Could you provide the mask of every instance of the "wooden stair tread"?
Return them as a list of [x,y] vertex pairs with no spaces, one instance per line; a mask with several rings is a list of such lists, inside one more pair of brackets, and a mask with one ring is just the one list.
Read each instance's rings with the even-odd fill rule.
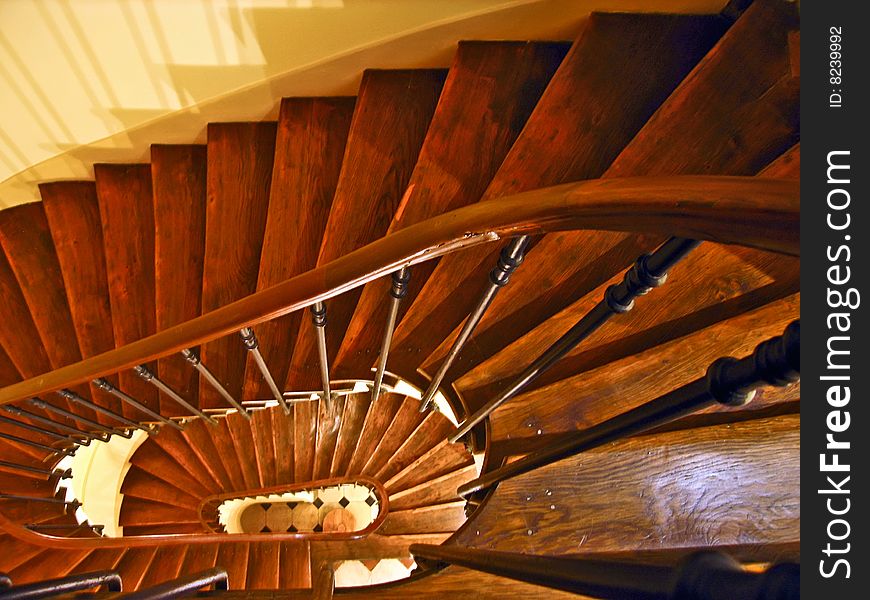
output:
[[384,523],[379,530],[379,534],[388,535],[424,533],[454,532],[465,520],[465,500],[446,503],[405,510],[391,510]]
[[185,434],[191,430],[191,423],[185,426],[186,431],[182,432],[168,426],[161,427],[158,435],[151,436],[148,440],[159,446],[169,455],[193,478],[197,480],[205,490],[212,494],[220,494],[223,488],[219,482],[214,478],[203,460],[197,453]]
[[316,447],[317,421],[319,410],[319,401],[302,401],[293,404],[293,421],[294,427],[293,436],[294,478],[295,482],[304,482],[313,480],[313,473]]
[[288,484],[294,482],[295,456],[295,427],[294,423],[295,407],[286,416],[282,409],[268,411],[271,415],[271,423],[274,440],[276,484]]
[[73,568],[75,564],[88,554],[89,550],[66,550],[44,549],[31,558],[8,573],[16,586],[64,576]]
[[447,437],[454,429],[452,423],[445,417],[437,412],[433,411],[428,413],[415,429],[397,449],[389,460],[375,475],[376,479],[383,481],[387,481],[413,463]]
[[132,466],[125,476],[120,490],[124,497],[135,497],[140,499],[169,504],[193,511],[197,511],[201,499],[191,495],[177,488],[147,472]]
[[[720,35],[724,24],[716,17],[662,15],[592,14],[560,66],[484,195],[484,200],[560,183],[598,177]],[[443,258],[397,329],[393,343],[398,350],[397,360],[403,371],[411,372],[463,321],[478,298],[489,270],[495,265],[498,248],[489,246],[469,249]],[[515,286],[514,280],[525,271],[535,273],[544,266],[536,262],[534,268],[520,267],[500,296]],[[547,272],[547,278],[557,285],[565,274]],[[521,318],[536,317],[545,303],[528,309],[530,314]],[[417,354],[401,351],[409,347],[422,350]],[[613,77],[614,69],[619,69],[620,77]]]
[[404,402],[404,397],[398,394],[388,393],[382,393],[376,402],[371,405],[367,413],[365,421],[350,462],[346,475],[350,476],[361,473],[367,462],[376,449],[385,432]]
[[329,477],[338,439],[347,398],[346,396],[332,398],[327,401],[319,401],[315,458],[312,475],[313,480],[324,479]]
[[474,478],[477,474],[475,465],[471,464],[404,490],[390,494],[390,510],[401,511],[461,500],[457,493],[459,486]]
[[462,444],[452,444],[446,439],[442,439],[438,444],[421,455],[413,462],[384,482],[387,491],[392,494],[418,485],[456,470],[473,464],[473,457]]
[[241,469],[243,480],[243,489],[253,489],[262,487],[257,464],[257,458],[252,431],[249,421],[239,413],[231,413],[224,420],[230,433],[230,437],[234,448],[235,458]]
[[[404,194],[433,114],[445,77],[444,70],[369,70],[364,73],[348,136],[344,159],[316,265],[322,265],[384,236]],[[292,390],[311,390],[320,388],[316,335],[310,322],[310,315],[304,314],[307,321],[299,329],[290,364],[286,388]],[[326,332],[329,361],[334,360],[361,291],[359,287],[327,301],[328,321]]]
[[[480,198],[522,128],[540,96],[568,49],[569,44],[550,42],[460,42],[399,210],[393,217],[388,230],[392,232],[476,201]],[[375,357],[365,351],[379,346],[381,333],[372,323],[385,323],[387,319],[389,279],[385,278],[365,286],[336,358],[334,369],[337,377],[354,377],[369,370]],[[406,296],[400,306],[399,321],[422,287],[437,262],[431,261],[414,267]],[[475,149],[473,160],[456,148]]]
[[220,544],[220,546],[215,564],[221,566],[227,570],[229,587],[230,590],[240,590],[245,589],[247,578],[247,572],[249,560],[249,550],[250,544],[237,542],[228,542]]
[[251,543],[248,559],[247,576],[245,590],[266,589],[277,589],[279,581],[280,560],[281,546],[280,542],[273,542]]
[[225,492],[248,489],[245,480],[245,476],[237,454],[229,424],[227,419],[219,419],[217,425],[210,427],[209,431],[216,453],[212,460],[219,461],[228,475],[230,486]]
[[340,424],[340,428],[330,471],[330,477],[342,476],[347,473],[371,404],[371,394],[363,393],[350,395],[346,399]]
[[158,546],[155,556],[141,580],[138,587],[140,589],[144,589],[174,579],[180,575],[180,570],[189,547],[185,545]]
[[[264,289],[315,267],[337,183],[355,102],[355,98],[285,98],[281,104],[278,123],[268,211],[256,289]],[[286,381],[291,355],[303,316],[303,310],[255,326],[263,357],[278,385]],[[250,355],[246,363],[243,395],[245,399],[272,398],[272,393]],[[286,235],[291,229],[294,235]]]
[[[100,212],[115,346],[121,347],[156,332],[154,262],[154,206],[150,166],[142,164],[130,165],[96,164],[94,168],[98,203]],[[131,371],[124,371],[119,374],[120,388],[138,401],[155,411],[159,409],[158,390]],[[125,405],[123,409],[125,417],[137,418],[137,410]],[[155,365],[148,365],[153,372]]]
[[185,575],[197,573],[217,566],[216,562],[218,555],[220,544],[191,544],[188,549],[183,562],[179,571],[181,575]]
[[[154,207],[154,226],[156,331],[160,331],[200,316],[205,237],[206,195],[206,147],[202,145],[151,145],[151,171]],[[161,380],[184,398],[196,402],[198,395],[199,375],[181,355],[175,355],[158,360],[157,373]],[[160,391],[160,409],[163,416],[181,416],[187,411]]]
[[222,492],[232,489],[232,483],[228,473],[219,459],[218,449],[212,438],[213,431],[218,427],[208,423],[201,419],[194,419],[186,424],[183,433],[185,438],[193,452],[206,469],[210,479],[216,482]]
[[123,529],[125,536],[165,535],[190,534],[204,534],[203,526],[198,522],[188,522],[186,523],[156,524],[154,525],[126,525]]
[[277,456],[273,434],[271,413],[265,409],[251,412],[251,429],[255,450],[255,457],[259,478],[263,487],[270,487],[278,485],[276,466]]
[[375,475],[380,469],[384,467],[397,450],[413,433],[427,415],[419,411],[420,405],[419,400],[406,396],[398,410],[362,469],[362,473],[368,475]]
[[[59,182],[40,184],[39,189],[62,276],[71,316],[82,358],[88,358],[115,348],[100,212],[94,182]],[[92,398],[100,405],[120,415],[123,411],[121,401],[91,385]],[[112,424],[112,419],[98,413],[97,418],[102,424]],[[117,386],[117,377],[112,377],[113,384]]]
[[142,444],[130,458],[130,463],[175,487],[195,497],[203,497],[209,495],[209,491],[198,478],[188,473],[181,464],[177,462],[174,456],[156,444],[147,442]]
[[287,541],[280,543],[280,564],[278,588],[282,590],[304,588],[309,588],[312,582],[311,571],[311,548],[309,542]]
[[[209,312],[256,291],[260,256],[266,223],[276,135],[276,124],[272,122],[208,124],[207,206],[202,296],[202,312]],[[234,398],[240,399],[245,365],[245,349],[238,335],[229,335],[205,344],[201,349],[202,361]],[[200,385],[199,405],[204,408],[226,408],[226,401],[210,385]]]
[[119,518],[119,524],[123,526],[132,525],[161,525],[195,523],[199,524],[199,517],[196,510],[182,507],[177,505],[142,499],[134,497],[125,497],[121,507]]

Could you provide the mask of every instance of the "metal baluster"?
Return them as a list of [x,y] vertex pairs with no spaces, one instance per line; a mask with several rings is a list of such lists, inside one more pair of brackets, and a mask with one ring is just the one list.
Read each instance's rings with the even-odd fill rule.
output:
[[118,421],[128,427],[150,432],[150,429],[136,422],[105,408],[98,405],[84,398],[78,394],[68,389],[63,389],[56,392],[62,397],[70,401],[100,413]]
[[312,322],[316,329],[321,376],[324,393],[324,400],[329,400],[331,396],[327,349],[326,342],[325,329],[327,321],[327,311],[324,302],[318,302],[311,306]]
[[123,595],[126,600],[174,600],[195,595],[202,588],[214,585],[215,591],[226,591],[228,587],[228,578],[227,571],[219,566],[204,571],[182,577],[145,589]]
[[378,362],[378,365],[374,381],[372,397],[372,402],[376,402],[379,397],[384,374],[386,369],[386,365],[396,323],[399,306],[401,301],[407,294],[411,273],[409,267],[404,267],[392,274],[392,283],[390,291],[391,298],[387,322]]
[[113,385],[107,380],[103,378],[97,378],[92,381],[96,386],[154,419],[172,427],[180,431],[184,429],[182,426],[176,422],[157,413]]
[[486,489],[500,482],[615,440],[654,428],[718,402],[728,406],[742,406],[754,397],[756,389],[767,385],[784,386],[799,381],[800,361],[800,321],[795,321],[786,328],[784,334],[759,344],[751,355],[739,360],[731,357],[720,358],[711,364],[705,376],[644,404],[575,434],[567,439],[499,468],[461,486],[458,491],[464,496]]
[[57,597],[87,590],[105,585],[107,590],[111,592],[120,592],[122,588],[121,576],[112,571],[99,571],[49,580],[11,587],[2,591],[4,600],[34,600]]
[[265,361],[259,350],[259,345],[255,334],[252,328],[244,328],[240,331],[240,335],[246,348],[252,355],[263,377],[271,391],[275,399],[282,408],[285,414],[290,414],[290,408],[277,386]]
[[458,336],[443,362],[430,383],[421,401],[420,411],[424,412],[431,406],[440,385],[447,372],[479,323],[485,312],[494,299],[499,289],[507,284],[513,271],[522,264],[525,252],[530,240],[529,236],[520,236],[503,248],[496,266],[489,272],[489,282],[483,294],[475,307],[466,319]]
[[216,425],[217,421],[189,403],[181,397],[173,390],[153,374],[148,368],[143,365],[134,367],[134,371],[143,379],[147,381],[163,392],[188,411],[202,418],[211,424]]
[[51,497],[42,497],[22,495],[4,493],[0,493],[0,499],[21,500],[31,502],[36,502],[56,504],[61,504],[68,508],[75,510],[79,508],[82,504],[77,500],[68,501],[63,498]]
[[3,416],[0,416],[0,423],[5,423],[22,429],[40,434],[58,441],[72,441],[66,436],[60,434],[54,431],[46,430],[31,424],[23,422]]
[[131,432],[123,432],[119,430],[107,427],[97,422],[58,407],[38,398],[31,398],[27,401],[32,405],[82,423],[96,430],[109,435],[118,435],[128,439],[133,436]]
[[[0,432],[0,439],[4,439],[21,444],[42,450],[48,453],[59,453],[68,456],[74,454],[75,450],[70,448],[57,448],[49,446],[23,438],[2,432]],[[68,438],[63,439],[70,444],[76,444],[76,441]]]
[[47,476],[45,477],[50,478],[57,475],[61,479],[67,479],[72,477],[72,473],[71,469],[62,470],[57,470],[47,469],[0,460],[0,467],[10,468],[15,470]]
[[7,405],[0,408],[9,413],[52,427],[73,437],[81,437],[85,439],[75,442],[81,445],[88,446],[92,440],[107,441],[107,437],[73,428],[66,425],[14,406]]
[[474,427],[505,402],[516,395],[615,315],[625,313],[632,309],[636,298],[663,284],[666,280],[668,271],[691,251],[699,245],[699,241],[673,237],[652,253],[641,256],[625,274],[622,282],[608,287],[602,300],[520,374],[508,387],[465,420],[450,438],[451,443],[459,441]]
[[247,419],[251,418],[249,412],[238,402],[233,397],[202,362],[198,355],[190,349],[183,349],[181,354],[206,380],[228,403]]

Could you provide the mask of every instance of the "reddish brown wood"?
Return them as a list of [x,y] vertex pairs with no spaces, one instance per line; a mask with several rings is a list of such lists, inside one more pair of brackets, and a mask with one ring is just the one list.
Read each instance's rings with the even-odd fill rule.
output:
[[[354,98],[286,98],[282,101],[279,117],[268,213],[256,289],[263,289],[315,267],[323,235],[337,183],[354,106]],[[275,380],[281,386],[285,380],[302,315],[297,312],[262,324],[255,328],[260,344],[260,350]],[[272,398],[271,392],[250,355],[246,364],[243,397],[247,399]]]
[[[438,70],[393,70],[389,71],[365,71],[348,137],[344,160],[316,264],[323,265],[384,235],[404,193],[419,153],[444,81],[445,72]],[[315,333],[309,321],[300,327],[288,373],[287,388],[293,390],[316,390],[320,384]],[[327,341],[329,360],[334,360],[361,291],[357,289],[335,298],[327,303],[328,316]]]
[[797,179],[800,175],[800,143],[797,143],[791,148],[775,160],[762,171],[760,175],[766,177],[777,177]]
[[366,464],[375,451],[379,443],[401,407],[405,398],[398,394],[386,393],[380,395],[375,403],[371,405],[368,411],[364,425],[351,458],[346,474],[350,476],[362,473]]
[[203,529],[200,523],[175,523],[171,524],[145,525],[130,525],[124,526],[124,535],[128,540],[136,536],[177,536],[181,534],[203,534]]
[[219,549],[216,564],[226,569],[228,573],[228,582],[230,590],[240,590],[245,589],[247,577],[247,572],[249,560],[249,543],[221,543]]
[[[208,312],[250,294],[256,290],[261,249],[265,230],[276,135],[276,124],[264,123],[209,124],[208,131],[207,209],[202,297],[202,312]],[[246,351],[237,335],[230,335],[204,345],[201,356],[204,363],[235,399],[241,396]],[[207,384],[200,385],[200,407],[226,407],[226,401]]]
[[354,394],[347,397],[345,402],[344,411],[341,418],[340,427],[330,470],[330,477],[346,474],[366,419],[371,402],[371,394]]
[[294,482],[305,482],[313,480],[313,472],[316,453],[317,420],[320,401],[304,401],[293,404],[293,423],[294,427],[293,434]]
[[147,472],[132,466],[125,476],[120,490],[124,495],[124,503],[129,498],[135,497],[140,499],[165,503],[185,509],[196,511],[199,506],[199,498],[192,496]]
[[312,479],[321,479],[329,477],[333,460],[342,423],[342,419],[347,397],[337,397],[319,403],[315,458]]
[[294,421],[295,407],[289,415],[285,415],[283,409],[268,411],[271,413],[272,429],[274,441],[275,458],[276,484],[288,484],[294,482],[295,452],[295,426]]
[[29,560],[38,553],[45,549],[39,546],[22,544],[15,538],[7,534],[5,534],[0,537],[0,543],[4,548],[15,547],[16,552],[6,552],[0,553],[0,567],[3,573],[8,573]]
[[[100,211],[115,346],[122,346],[155,333],[154,248],[154,210],[150,167],[146,165],[98,165],[94,167],[98,202]],[[155,388],[130,371],[120,372],[120,387],[127,393],[153,410],[158,410],[158,395]],[[135,417],[136,411],[125,405],[124,416]]]
[[366,560],[410,557],[408,546],[413,543],[442,544],[450,535],[445,533],[435,534],[395,535],[387,536],[374,533],[361,540],[345,541],[311,541],[312,564],[323,561],[333,562],[340,560]]
[[157,547],[148,547],[144,548],[132,548],[126,551],[116,567],[122,578],[125,590],[130,591],[134,591],[140,588],[140,584],[149,567],[154,560],[157,552]]
[[[393,218],[388,231],[394,231],[478,200],[481,196],[522,128],[540,96],[568,49],[568,44],[557,43],[490,42],[460,42],[401,206]],[[368,372],[375,357],[374,350],[379,346],[381,332],[371,324],[386,322],[388,280],[366,284],[335,361],[336,377],[359,377]],[[437,263],[432,262],[414,267],[407,294],[400,308],[399,318],[413,301]],[[457,152],[458,148],[474,149],[469,152]]]
[[409,438],[426,416],[426,414],[419,411],[420,403],[416,398],[406,397],[389,426],[384,432],[377,446],[368,458],[362,470],[362,474],[373,475],[386,465],[390,459],[403,443]]
[[86,556],[90,550],[53,550],[49,549],[39,553],[29,560],[8,573],[13,582],[17,585],[32,583],[66,575],[74,564]]
[[450,444],[447,439],[443,439],[438,444],[411,463],[401,471],[386,481],[385,486],[391,494],[407,489],[473,464],[473,457],[462,444]]
[[280,558],[279,589],[290,589],[307,588],[311,586],[310,557],[310,542],[281,542]]
[[[41,184],[39,188],[64,284],[72,320],[82,357],[86,358],[115,349],[100,215],[94,182],[56,182]],[[95,387],[91,386],[91,396],[99,404],[117,413],[122,414],[121,401]],[[111,419],[99,413],[97,419],[104,424],[112,423]],[[113,378],[113,383],[117,386],[117,378]]]
[[180,576],[191,575],[218,566],[216,562],[220,546],[219,544],[210,544],[206,545],[198,545],[189,547],[179,572]]
[[55,494],[55,480],[50,481],[34,479],[11,473],[0,473],[0,489],[4,493],[29,496],[42,497],[53,497]]
[[192,421],[185,428],[184,433],[169,427],[162,427],[157,435],[150,436],[146,443],[154,443],[162,449],[192,477],[198,481],[209,493],[220,493],[222,486],[213,476],[186,436],[191,428]]
[[656,550],[693,546],[740,544],[761,546],[799,540],[799,415],[787,416],[625,439],[501,483],[484,508],[457,537],[456,543],[470,547],[493,546],[506,551],[559,554],[583,552]]
[[[527,123],[484,195],[484,199],[491,199],[543,186],[598,177],[720,35],[723,24],[715,17],[694,17],[666,15],[593,14],[560,66]],[[487,272],[495,263],[494,248],[481,248],[443,259],[398,328],[395,335],[396,360],[393,367],[411,373],[467,315],[480,294]],[[537,263],[535,269],[520,269],[511,280],[526,271],[541,269]],[[548,275],[554,285],[560,282],[559,275]],[[553,287],[542,284],[540,276],[537,281],[541,289]],[[617,69],[620,77],[612,76]]]
[[258,471],[259,479],[264,487],[270,487],[278,484],[276,472],[276,459],[275,440],[272,429],[272,418],[269,409],[252,412],[251,428],[256,455],[256,463]]
[[[193,145],[152,145],[151,150],[151,172],[154,200],[155,250],[155,285],[156,329],[160,331],[201,315],[202,274],[205,239],[206,188],[206,147]],[[158,360],[158,376],[184,398],[194,400],[198,397],[198,374],[180,355]],[[185,412],[177,403],[160,392],[161,413],[165,415],[181,415]]]
[[424,419],[416,428],[402,443],[390,458],[386,464],[377,471],[375,478],[381,481],[387,481],[395,475],[414,462],[417,458],[426,454],[440,442],[444,440],[454,429],[452,423],[445,417],[438,412],[432,411],[427,414]]
[[209,494],[208,488],[201,482],[199,478],[191,474],[169,453],[151,440],[146,440],[134,453],[130,459],[130,463],[153,475],[175,487],[195,497],[203,497]]
[[184,436],[191,449],[208,472],[211,479],[216,482],[221,490],[226,491],[233,488],[228,474],[219,458],[218,450],[212,438],[213,432],[216,433],[216,426],[212,425],[201,419],[195,419],[185,424]]
[[242,465],[233,442],[232,434],[227,419],[220,419],[217,425],[210,428],[211,437],[217,452],[216,453],[215,459],[221,462],[223,469],[228,475],[231,487],[230,490],[239,490],[248,489],[245,483],[245,477],[242,469]]
[[139,585],[139,589],[144,589],[174,579],[179,576],[181,567],[188,548],[187,546],[180,545],[178,546],[162,546],[158,548],[155,556],[143,578]]
[[246,590],[263,589],[273,590],[278,588],[279,582],[281,542],[259,542],[251,545],[248,560]]
[[77,573],[85,573],[106,570],[113,570],[118,566],[126,551],[123,549],[104,549],[102,550],[93,550],[77,564],[72,572]]
[[238,463],[243,477],[244,489],[252,489],[264,486],[259,476],[256,451],[250,422],[238,413],[231,413],[224,420],[228,428],[234,451],[233,459]]
[[458,501],[401,511],[391,511],[379,532],[383,535],[390,535],[422,533],[454,532],[465,520],[464,501]]
[[457,488],[477,476],[476,467],[472,464],[424,482],[418,485],[399,492],[393,493],[390,497],[391,511],[401,511],[452,502],[461,500],[457,493]]
[[189,509],[176,505],[130,497],[125,497],[121,507],[119,518],[119,524],[123,526],[130,525],[134,526],[147,525],[166,525],[199,523],[199,519],[195,509]]

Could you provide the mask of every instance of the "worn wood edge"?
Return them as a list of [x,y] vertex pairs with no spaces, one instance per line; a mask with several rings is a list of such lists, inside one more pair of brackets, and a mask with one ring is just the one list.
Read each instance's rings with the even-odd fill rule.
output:
[[590,180],[545,188],[461,208],[391,234],[336,260],[179,325],[113,350],[0,389],[0,405],[79,384],[142,364],[289,313],[346,292],[404,266],[426,261],[467,247],[513,236],[576,229],[656,233],[746,246],[795,256],[799,255],[799,182],[791,180],[724,176],[679,176],[671,177],[646,177]]

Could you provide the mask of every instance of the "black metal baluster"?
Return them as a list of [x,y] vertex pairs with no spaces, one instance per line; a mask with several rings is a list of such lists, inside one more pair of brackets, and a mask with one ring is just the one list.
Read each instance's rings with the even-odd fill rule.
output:
[[172,600],[196,595],[197,591],[209,586],[214,585],[215,590],[224,591],[228,590],[228,575],[226,570],[220,567],[215,567],[192,575],[181,577],[143,590],[123,595],[124,600]]
[[[3,439],[28,446],[50,453],[59,453],[68,456],[74,454],[75,450],[71,448],[58,448],[49,446],[23,438],[2,432],[0,432],[0,439]],[[74,445],[78,443],[77,441],[67,438],[62,438],[66,443]]]
[[0,467],[3,467],[30,473],[42,475],[49,479],[56,476],[60,479],[67,479],[72,477],[72,473],[71,469],[61,470],[56,470],[47,469],[0,460]]
[[140,365],[133,368],[136,374],[153,385],[172,399],[186,410],[202,418],[211,424],[216,425],[217,421],[189,403],[156,376],[144,365]]
[[132,436],[132,432],[124,432],[118,429],[110,428],[103,425],[97,422],[58,407],[38,398],[31,398],[27,401],[32,405],[79,422],[95,430],[110,435],[118,435],[128,439]]
[[409,267],[404,267],[392,274],[392,283],[390,291],[391,298],[387,322],[378,362],[377,370],[373,384],[372,402],[376,401],[379,396],[391,344],[396,323],[400,302],[406,296],[411,273]]
[[182,426],[176,422],[152,410],[140,402],[114,386],[107,380],[103,378],[98,378],[93,380],[94,384],[101,389],[154,419],[172,427],[178,430],[183,430]]
[[198,355],[191,349],[185,349],[180,353],[230,405],[234,408],[247,419],[251,418],[249,412],[237,401],[232,396],[203,363]]
[[461,423],[459,428],[450,438],[450,442],[456,442],[469,433],[474,427],[505,402],[516,395],[559,360],[576,347],[615,315],[631,311],[636,298],[663,284],[666,280],[668,271],[701,243],[695,240],[672,237],[652,253],[641,256],[625,274],[622,281],[607,288],[602,301],[586,314],[567,332],[553,344],[516,378],[508,387]]
[[[285,414],[290,414],[290,408],[277,386],[271,373],[259,349],[258,341],[252,328],[245,328],[240,331],[240,335],[246,348],[252,355],[263,377],[271,391],[275,399],[282,408]],[[247,414],[245,415],[250,418]]]
[[122,582],[120,576],[112,571],[100,571],[76,575],[16,586],[3,590],[2,594],[3,600],[35,600],[60,596],[103,586],[110,592],[120,592],[122,588]]
[[432,380],[422,398],[420,411],[424,412],[433,404],[434,398],[443,379],[449,369],[479,323],[485,312],[494,299],[499,289],[507,284],[513,271],[522,264],[525,252],[530,240],[529,236],[521,236],[513,240],[503,248],[496,266],[489,272],[489,282],[483,294],[475,307],[466,319],[458,336]]
[[712,363],[705,376],[626,412],[580,432],[563,441],[494,470],[459,487],[459,494],[465,496],[488,488],[506,479],[511,478],[612,441],[654,428],[718,402],[730,406],[739,406],[747,403],[754,397],[756,389],[767,385],[783,386],[799,381],[800,361],[800,321],[795,321],[786,328],[784,334],[759,344],[751,355],[739,360],[731,357],[721,358]]
[[46,430],[31,424],[13,419],[4,416],[0,416],[0,423],[5,423],[22,429],[40,434],[58,441],[69,442],[75,442],[68,437],[60,434],[54,431]]
[[150,429],[141,424],[127,418],[110,410],[100,406],[82,397],[78,394],[68,389],[63,389],[56,392],[62,397],[72,402],[88,408],[116,420],[127,427],[138,429],[143,431],[150,432]]
[[[54,428],[73,438],[76,443],[84,446],[88,446],[92,440],[107,441],[107,437],[101,434],[97,434],[76,429],[50,419],[11,405],[6,405],[0,408],[8,413],[28,419]],[[75,438],[84,438],[80,441]]]
[[73,512],[81,506],[81,503],[77,500],[68,501],[63,498],[34,496],[0,493],[0,499],[19,500],[30,502],[35,502],[65,505],[66,509],[72,508]]
[[326,344],[325,329],[327,321],[327,310],[324,302],[318,302],[310,307],[313,324],[316,330],[321,377],[324,394],[324,400],[329,400],[331,395],[327,348]]

